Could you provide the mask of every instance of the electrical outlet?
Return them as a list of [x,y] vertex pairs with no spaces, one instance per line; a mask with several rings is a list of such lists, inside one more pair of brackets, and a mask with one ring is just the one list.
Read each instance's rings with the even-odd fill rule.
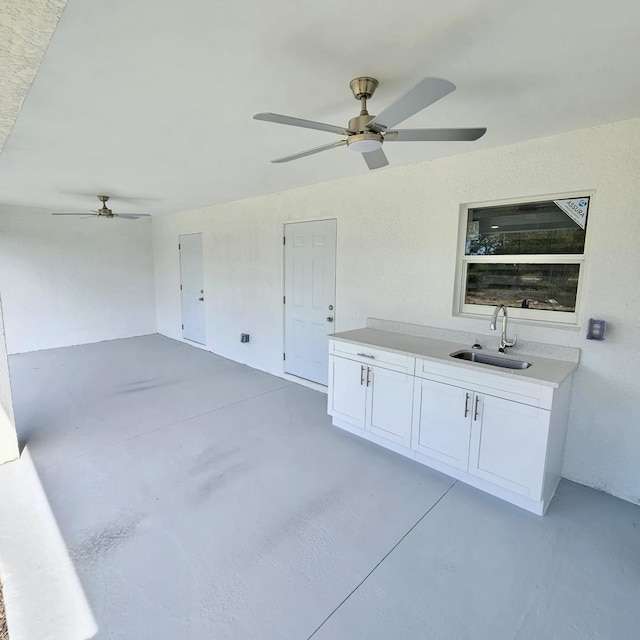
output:
[[590,318],[588,324],[587,339],[592,340],[604,340],[604,336],[605,332],[606,322],[598,319]]

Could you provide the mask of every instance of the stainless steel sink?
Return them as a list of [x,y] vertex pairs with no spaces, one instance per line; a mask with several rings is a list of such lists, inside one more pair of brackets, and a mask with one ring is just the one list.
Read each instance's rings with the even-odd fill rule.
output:
[[471,362],[475,362],[508,369],[525,369],[531,366],[531,363],[526,361],[499,355],[490,354],[479,351],[464,350],[460,350],[450,354],[450,357]]

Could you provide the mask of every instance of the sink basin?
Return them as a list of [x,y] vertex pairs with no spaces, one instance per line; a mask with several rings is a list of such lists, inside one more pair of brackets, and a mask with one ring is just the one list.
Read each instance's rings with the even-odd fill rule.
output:
[[484,353],[480,351],[460,350],[450,354],[450,357],[471,362],[475,362],[508,369],[525,369],[531,366],[531,363],[526,361],[508,357],[507,356]]

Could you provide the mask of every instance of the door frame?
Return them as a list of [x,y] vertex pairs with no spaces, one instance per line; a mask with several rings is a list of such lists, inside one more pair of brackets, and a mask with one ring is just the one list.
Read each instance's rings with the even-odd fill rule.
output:
[[[282,223],[281,233],[282,241],[282,274],[281,283],[282,289],[281,302],[281,323],[282,331],[281,352],[285,355],[286,333],[286,326],[285,305],[284,301],[286,286],[286,246],[284,241],[286,229],[286,225],[334,220],[336,228],[335,262],[334,269],[334,307],[333,314],[334,320],[333,324],[335,334],[336,321],[337,317],[336,310],[338,306],[337,301],[338,294],[337,285],[338,241],[338,217],[325,217],[323,218],[315,218],[296,220],[289,220]],[[286,365],[283,357],[281,368],[283,378],[325,393],[328,393],[328,387],[316,382],[290,374],[286,372]]]

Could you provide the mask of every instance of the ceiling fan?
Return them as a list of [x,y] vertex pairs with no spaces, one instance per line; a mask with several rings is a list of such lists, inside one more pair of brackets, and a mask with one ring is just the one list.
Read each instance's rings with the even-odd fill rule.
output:
[[125,219],[137,219],[143,217],[150,217],[150,214],[130,214],[114,213],[111,209],[107,208],[106,203],[109,199],[109,196],[103,195],[98,195],[97,197],[102,204],[102,207],[98,210],[92,210],[86,213],[52,213],[52,215],[61,215],[80,216],[89,217],[94,216],[106,218],[112,218],[117,217]]
[[272,163],[283,163],[345,145],[353,151],[361,153],[369,169],[377,169],[390,164],[382,148],[385,142],[420,141],[473,141],[479,139],[486,132],[486,128],[393,129],[396,125],[447,95],[456,89],[455,84],[443,79],[426,77],[376,116],[370,115],[367,110],[367,102],[373,95],[379,82],[373,77],[357,77],[350,82],[350,87],[356,100],[361,102],[361,114],[349,120],[348,128],[272,113],[259,113],[254,115],[254,119],[324,131],[346,136],[346,139],[273,160]]

